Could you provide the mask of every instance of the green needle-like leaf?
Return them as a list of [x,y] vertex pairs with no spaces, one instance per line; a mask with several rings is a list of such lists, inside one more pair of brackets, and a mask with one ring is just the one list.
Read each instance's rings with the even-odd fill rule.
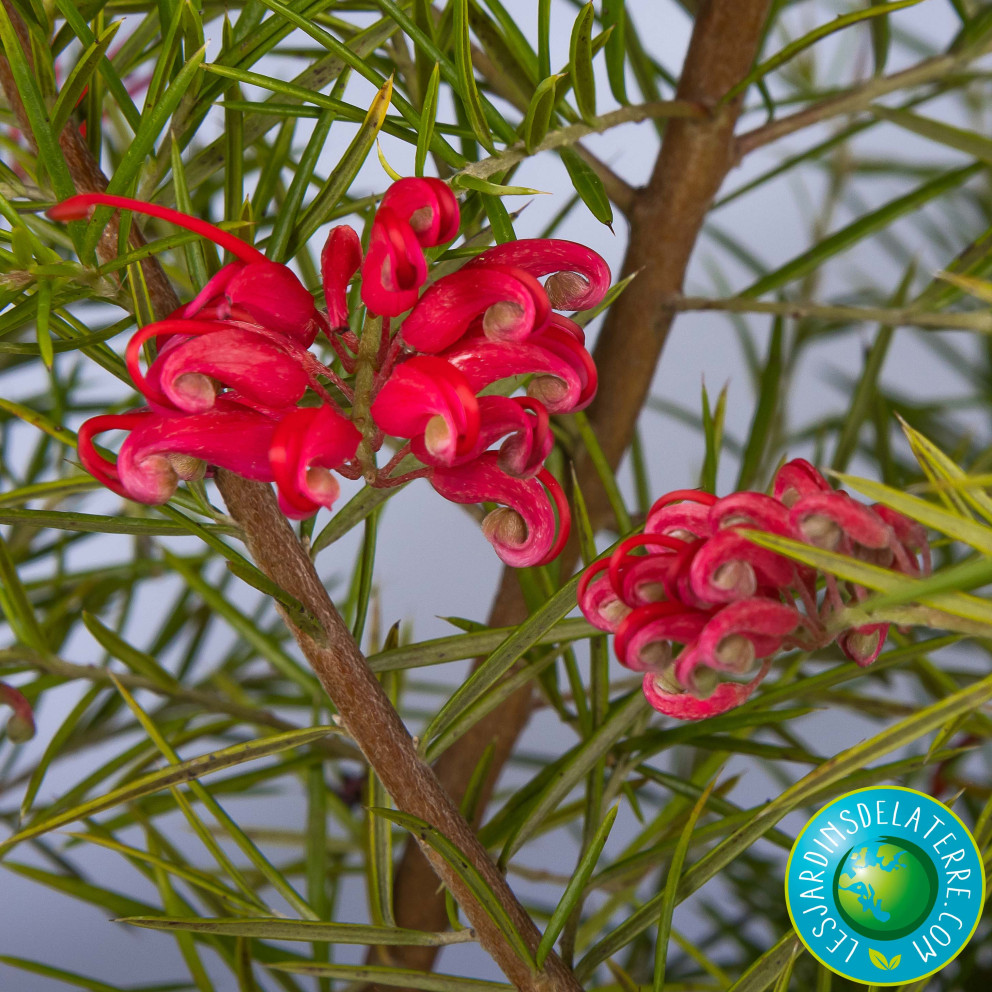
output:
[[145,917],[129,917],[116,921],[142,928],[169,931],[180,931],[261,939],[387,946],[441,946],[464,942],[472,936],[465,931],[460,934],[423,932],[401,928],[274,918],[228,919]]
[[492,134],[488,124],[479,94],[473,68],[468,13],[468,0],[453,0],[454,22],[454,61],[458,84],[457,92],[474,135],[480,144],[492,154],[495,150]]
[[593,3],[589,2],[582,8],[573,25],[570,38],[569,61],[569,72],[578,110],[584,120],[590,122],[596,117],[596,97],[595,78],[592,63],[592,31],[595,17]]
[[78,820],[85,819],[104,811],[185,782],[189,782],[211,773],[317,741],[329,734],[338,732],[336,728],[320,727],[293,731],[230,747],[193,758],[143,776],[105,795],[81,804],[50,818],[39,819],[0,843],[0,853],[4,853],[23,841],[39,836]]
[[535,958],[536,966],[540,968],[553,948],[554,944],[581,898],[584,889],[597,864],[619,810],[619,806],[614,806],[607,814],[594,835],[590,844],[579,863],[574,874],[553,913],[539,944]]

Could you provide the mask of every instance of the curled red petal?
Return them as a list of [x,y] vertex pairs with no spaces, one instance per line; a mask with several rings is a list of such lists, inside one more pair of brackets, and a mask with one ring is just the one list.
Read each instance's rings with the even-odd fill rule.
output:
[[268,449],[277,423],[273,418],[225,403],[222,408],[201,414],[174,416],[148,413],[121,446],[116,467],[121,486],[127,496],[140,502],[152,504],[163,503],[171,497],[180,479],[196,478],[199,462],[225,468],[249,479],[269,482],[272,478],[268,463]]
[[461,456],[473,450],[479,434],[480,421],[479,406],[475,393],[463,375],[446,361],[434,356],[414,356],[395,368],[373,402],[371,409],[372,417],[381,429],[392,436],[419,439],[417,454],[429,464],[451,465]]
[[634,671],[659,673],[670,667],[672,661],[671,642],[686,644],[693,642],[699,635],[709,618],[709,613],[691,609],[678,602],[667,601],[649,604],[635,608],[619,623],[614,643],[615,654],[622,664]]
[[631,608],[664,600],[667,596],[667,586],[672,570],[677,566],[678,554],[655,553],[641,556],[629,556],[621,575],[621,585],[620,596]]
[[536,475],[551,496],[558,518],[557,536],[554,542],[539,564],[546,564],[557,558],[564,548],[568,540],[571,524],[570,510],[563,490],[558,481],[548,469],[543,469]]
[[745,638],[753,645],[756,658],[764,658],[780,650],[786,638],[800,627],[805,626],[806,620],[793,605],[764,598],[754,598],[729,604],[715,613],[699,636],[696,647],[700,655],[708,666],[723,671],[738,671],[737,664],[720,660],[720,646],[728,637],[739,636]]
[[[125,353],[125,362],[132,380],[137,388],[149,402],[169,407],[171,403],[156,382],[149,382],[141,369],[140,362],[142,346],[150,340],[165,338],[167,346],[180,342],[183,338],[201,334],[209,334],[228,326],[214,321],[178,318],[170,318],[165,320],[152,323],[138,329],[129,341]],[[163,348],[159,356],[166,353]]]
[[837,638],[837,643],[845,655],[861,667],[867,667],[875,661],[883,649],[890,625],[886,623],[880,623],[861,626],[844,632]]
[[752,597],[759,587],[771,587],[781,591],[793,584],[795,573],[794,565],[787,559],[773,552],[757,546],[733,530],[722,530],[709,538],[694,557],[689,570],[689,581],[694,594],[701,600],[714,605]]
[[426,263],[421,246],[409,224],[398,217],[388,208],[381,207],[373,222],[368,251],[362,265],[362,300],[373,313],[385,316],[397,316],[412,307],[417,300],[419,289],[427,278]]
[[340,225],[331,230],[321,253],[321,272],[329,323],[332,329],[345,329],[348,325],[347,286],[362,264],[362,252],[360,240],[354,229],[347,225]]
[[132,430],[141,424],[151,414],[151,410],[144,409],[123,414],[98,416],[89,419],[80,426],[77,437],[78,451],[83,468],[105,486],[121,496],[129,496],[121,483],[116,463],[110,461],[96,449],[93,439],[95,435],[112,430]]
[[620,621],[630,612],[630,608],[617,596],[608,575],[609,559],[604,559],[591,564],[581,576],[577,589],[577,601],[580,609],[588,621],[599,629],[608,632],[615,632]]
[[[585,310],[596,306],[606,294],[611,280],[610,270],[601,256],[590,248],[570,241],[555,239],[522,239],[497,245],[483,252],[470,262],[470,266],[492,263],[512,265],[523,269],[536,277],[553,274],[545,286],[554,309]],[[558,278],[559,274],[577,276],[578,278]]]
[[782,502],[763,493],[746,491],[740,491],[719,499],[710,507],[708,516],[710,525],[713,532],[730,527],[739,526],[762,530],[783,536],[792,537],[794,533],[790,523],[789,512]]
[[573,412],[585,409],[595,397],[598,386],[598,373],[592,357],[581,341],[557,325],[557,320],[552,319],[551,324],[534,336],[534,343],[558,356],[573,369],[580,382],[580,393],[573,402],[567,381],[559,383],[543,381],[540,377],[529,383],[528,392],[558,412]]
[[[668,551],[681,551],[687,542],[682,540],[661,535],[647,534],[632,535],[620,543],[610,557],[609,573],[610,581],[618,595],[623,595],[624,586],[622,576],[623,571],[642,559],[631,554],[634,549],[647,546],[664,548]],[[666,555],[669,565],[671,562],[672,555]],[[650,557],[660,557],[656,554]]]
[[[544,474],[538,479],[520,479],[508,475],[499,469],[497,452],[486,452],[466,465],[435,468],[430,475],[431,484],[440,495],[454,502],[467,504],[489,501],[499,502],[503,506],[485,519],[484,531],[499,556],[505,563],[514,567],[526,567],[545,563],[563,541],[555,539],[559,527],[567,540],[568,512],[559,486],[549,487],[551,496],[542,483],[547,481]],[[556,522],[554,506],[559,508],[561,520]]]
[[645,532],[658,535],[663,534],[675,538],[692,539],[709,537],[712,532],[709,514],[709,504],[690,500],[666,503],[659,499],[652,507],[648,514],[645,525]]
[[499,466],[508,474],[522,478],[536,475],[550,452],[554,441],[547,410],[538,402],[528,398],[493,396],[478,397],[480,423],[478,436],[472,449],[460,456],[455,463],[466,462],[475,458],[501,438],[505,439],[499,450]]
[[[229,303],[225,294],[228,284],[241,270],[243,262],[233,262],[224,266],[210,278],[194,299],[179,308],[169,317],[173,319],[199,318],[206,319],[221,317],[219,313],[228,311]],[[218,306],[223,299],[223,306]]]
[[[527,425],[525,429],[516,429],[500,447],[499,460],[501,467],[510,474],[524,477],[536,474],[539,468],[550,453],[554,443],[548,411],[543,404],[530,398],[512,398],[511,403],[521,412]],[[487,401],[501,399],[500,397],[483,397],[479,406]]]
[[[310,373],[311,357],[307,351],[286,338],[248,327],[216,325],[210,332],[197,331],[187,340],[177,342],[162,353],[151,366],[145,382],[135,381],[150,401],[166,404],[187,413],[201,413],[213,408],[217,398],[213,380],[234,390],[251,405],[277,409],[294,406],[301,399],[312,380]],[[134,341],[151,335],[149,326],[133,339],[128,349],[129,367],[134,363]],[[166,331],[178,321],[165,321]]]
[[700,720],[726,712],[744,703],[758,686],[769,670],[770,662],[766,662],[756,676],[747,683],[727,682],[719,683],[711,695],[703,699],[697,697],[688,692],[672,692],[659,683],[658,677],[652,673],[646,674],[642,686],[643,692],[649,703],[656,711],[680,720]]
[[268,453],[272,476],[277,485],[280,503],[286,515],[294,519],[305,519],[322,507],[330,507],[340,492],[339,484],[330,471],[355,455],[361,436],[355,425],[327,405],[294,409],[283,416],[274,432]]
[[406,345],[420,352],[437,353],[459,341],[477,318],[481,317],[483,333],[492,341],[522,340],[547,322],[550,310],[545,292],[539,283],[525,271],[504,266],[468,266],[441,278],[426,290],[402,325],[401,334]]
[[872,510],[840,491],[813,493],[799,498],[793,505],[790,512],[790,521],[801,539],[817,546],[831,549],[840,546],[844,538],[871,549],[891,548],[894,543],[894,534],[891,527]]
[[225,293],[229,306],[222,316],[252,321],[269,330],[277,332],[308,348],[313,342],[319,326],[314,298],[291,269],[279,263],[265,260],[244,265],[228,282]]
[[804,459],[794,459],[782,465],[776,474],[773,486],[773,496],[783,502],[787,507],[791,507],[800,497],[820,492],[829,492],[833,491],[829,483],[813,465]]
[[425,247],[433,247],[452,240],[457,236],[460,220],[458,202],[448,185],[439,179],[431,177],[405,177],[393,183],[383,197],[382,206],[390,209],[401,219],[409,224],[420,244]]
[[534,335],[525,341],[492,342],[479,332],[470,332],[456,344],[442,353],[442,357],[465,374],[472,388],[477,392],[499,380],[516,375],[533,374],[554,378],[554,388],[544,388],[535,397],[552,413],[568,412],[577,409],[588,389],[585,367],[577,353],[564,357],[540,342],[541,335]]

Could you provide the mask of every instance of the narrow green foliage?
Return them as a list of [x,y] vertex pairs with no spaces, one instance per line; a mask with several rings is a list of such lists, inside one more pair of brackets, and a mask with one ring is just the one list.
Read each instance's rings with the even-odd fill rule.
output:
[[723,98],[723,102],[728,102],[744,92],[753,83],[772,72],[817,42],[828,36],[860,22],[875,18],[881,18],[887,21],[892,12],[919,4],[923,0],[892,0],[888,2],[882,2],[869,7],[838,16],[831,22],[809,32],[784,47],[772,57],[760,63],[743,79],[732,87]]
[[594,869],[608,838],[619,809],[615,805],[607,814],[590,843],[548,923],[540,942],[535,957],[536,967],[541,967],[549,954],[569,917],[580,901],[585,887]]
[[573,147],[561,147],[559,154],[576,192],[596,219],[612,230],[613,210],[602,181],[595,171]]
[[977,132],[958,127],[905,110],[877,105],[872,108],[873,115],[918,135],[960,152],[987,164],[992,164],[992,139]]
[[478,142],[490,153],[494,153],[493,137],[481,102],[472,64],[471,43],[469,31],[468,0],[453,0],[454,20],[454,59],[458,83],[458,94],[472,130]]
[[371,926],[356,924],[325,923],[317,921],[255,918],[236,920],[191,918],[143,917],[130,917],[117,921],[141,928],[169,931],[186,931],[194,933],[244,937],[262,939],[387,946],[443,946],[464,940],[447,933],[430,933],[392,927]]
[[978,172],[980,167],[977,163],[949,171],[865,215],[821,241],[814,247],[751,285],[743,295],[757,297],[804,276],[816,269],[830,258],[886,227],[897,219],[958,187]]
[[632,522],[618,485],[616,478],[608,463],[596,437],[590,426],[584,413],[578,413],[575,417],[580,439],[595,467],[600,480],[604,487],[620,533],[627,534],[632,528]]
[[720,391],[715,408],[711,408],[709,397],[704,383],[702,390],[702,422],[705,445],[704,459],[700,475],[699,487],[707,492],[715,493],[717,486],[717,475],[722,447],[727,394],[727,386]]
[[0,534],[0,608],[17,638],[25,645],[45,654],[48,650],[48,646],[44,631],[37,618],[24,586],[19,577],[7,543]]
[[483,878],[454,843],[435,828],[414,816],[399,811],[379,808],[372,808],[370,814],[384,818],[401,826],[431,848],[447,862],[483,907],[487,914],[511,945],[522,961],[532,964],[531,954],[512,921]]
[[537,34],[538,74],[540,78],[547,78],[551,73],[550,48],[551,20],[551,0],[537,0]]
[[65,127],[102,61],[122,22],[118,21],[110,24],[85,50],[60,88],[58,97],[51,112],[50,126],[57,135]]
[[[890,20],[887,16],[882,15],[871,18],[869,22],[871,35],[874,75],[879,75],[884,72],[891,49],[892,33]],[[884,4],[889,0],[880,0]]]
[[237,745],[181,762],[177,761],[165,769],[145,775],[105,795],[74,807],[53,817],[37,819],[1,843],[0,852],[5,852],[22,842],[59,828],[75,821],[88,818],[104,811],[185,782],[190,782],[202,776],[295,747],[303,746],[335,732],[335,728],[320,727],[291,732]]
[[269,969],[295,974],[336,978],[353,983],[372,983],[391,987],[395,986],[420,990],[424,992],[512,992],[514,986],[507,984],[413,970],[371,965],[352,966],[344,965],[302,964],[292,962],[268,964]]
[[556,101],[556,84],[562,77],[561,73],[543,78],[534,91],[527,108],[522,125],[522,136],[527,153],[532,154],[537,146],[544,140],[550,126]]
[[748,489],[755,485],[767,451],[771,443],[776,423],[783,364],[784,321],[777,316],[773,322],[767,355],[758,384],[756,405],[741,463],[736,489]]
[[629,103],[626,90],[626,17],[625,0],[604,0],[602,7],[602,19],[604,27],[612,30],[606,45],[605,54],[608,77],[612,95],[622,105]]
[[[428,741],[441,737],[445,729],[469,706],[492,688],[499,679],[509,671],[516,661],[574,607],[575,593],[579,579],[575,577],[563,586],[545,605],[511,633],[502,643],[449,698],[423,732],[423,740]],[[428,758],[436,757],[439,752],[436,744],[428,747]]]
[[430,148],[437,116],[440,79],[440,64],[435,62],[428,81],[423,101],[420,126],[418,130],[415,164],[415,173],[418,177],[423,175],[428,152]]
[[115,632],[106,626],[96,617],[84,611],[81,616],[85,627],[108,653],[122,662],[132,671],[167,690],[178,688],[179,684],[153,657],[133,647]]
[[665,977],[672,926],[672,922],[678,891],[678,886],[691,838],[699,818],[706,807],[717,780],[715,776],[696,801],[682,830],[668,866],[663,899],[659,911],[658,928],[655,946],[655,956],[653,982],[653,992],[661,992],[665,987]]
[[594,20],[594,10],[593,3],[589,1],[581,10],[573,25],[570,38],[569,59],[569,75],[579,112],[582,118],[588,122],[592,122],[596,116],[596,95],[594,71],[592,64],[592,31]]

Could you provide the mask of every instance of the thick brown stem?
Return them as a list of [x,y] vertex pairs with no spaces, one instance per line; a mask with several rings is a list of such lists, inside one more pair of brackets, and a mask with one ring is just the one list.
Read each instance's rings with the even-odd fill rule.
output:
[[[671,118],[649,185],[636,194],[629,215],[632,230],[622,275],[639,273],[608,314],[594,354],[599,373],[599,392],[588,414],[610,465],[616,468],[628,446],[675,312],[665,302],[680,289],[688,262],[709,206],[734,160],[734,128],[741,104],[738,98],[705,119]],[[750,70],[759,46],[770,0],[704,0],[700,5],[676,98],[689,104],[715,108],[720,98]],[[527,686],[486,717],[441,758],[437,769],[443,785],[455,798],[463,795],[470,775],[490,742],[497,746],[488,784],[489,791],[530,715],[532,694]],[[396,921],[400,926],[436,928],[444,924],[443,901],[425,896],[427,871],[417,850],[409,845],[395,880]],[[527,616],[513,570],[505,573],[489,619],[492,625],[517,624]],[[595,519],[603,519],[607,502],[591,465],[581,458],[578,465],[579,481]],[[433,961],[437,949],[396,948],[393,957],[425,969]],[[574,553],[562,562],[567,570],[575,563]]]
[[[361,654],[359,647],[328,596],[309,558],[282,514],[270,488],[220,470],[216,481],[232,516],[244,529],[249,550],[261,570],[311,612],[327,635],[321,642],[294,626],[291,618],[284,615],[314,672],[336,706],[345,729],[365,755],[398,808],[421,819],[447,837],[481,875],[532,952],[541,935],[431,769],[419,757],[409,733]],[[579,990],[579,985],[558,958],[549,958],[539,973],[519,958],[509,942],[449,863],[436,854],[424,837],[416,837],[433,873],[421,895],[433,892],[439,877],[461,906],[483,946],[518,989],[529,990]]]

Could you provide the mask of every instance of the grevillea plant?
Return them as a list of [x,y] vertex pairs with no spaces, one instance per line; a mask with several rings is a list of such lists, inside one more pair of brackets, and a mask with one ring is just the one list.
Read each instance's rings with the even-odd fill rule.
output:
[[[943,794],[992,864],[992,572],[989,117],[992,11],[982,0],[361,0],[0,0],[0,992],[54,992],[58,989],[328,992],[389,987],[434,992],[804,992],[848,987],[826,969],[852,942],[817,959],[797,943],[781,885],[795,831],[823,805],[860,786],[887,783]],[[987,989],[992,931],[987,921],[926,992]]]
[[[459,234],[459,206],[448,185],[435,178],[407,178],[390,186],[375,214],[364,259],[358,234],[346,224],[332,229],[321,253],[324,311],[293,271],[227,231],[174,210],[110,194],[77,194],[49,210],[49,217],[63,221],[82,218],[96,205],[109,205],[164,219],[212,240],[237,258],[219,270],[193,298],[169,316],[138,329],[126,348],[127,369],[147,406],[126,413],[94,416],[79,428],[79,455],[86,470],[117,494],[151,505],[170,500],[180,480],[200,479],[219,466],[248,479],[276,483],[281,509],[291,519],[304,519],[334,504],[340,490],[334,474],[389,488],[426,476],[439,494],[457,503],[500,503],[483,521],[483,531],[507,565],[545,564],[558,556],[568,537],[571,516],[561,486],[544,464],[554,444],[548,415],[582,410],[594,397],[598,378],[580,326],[556,310],[586,310],[601,301],[610,283],[609,269],[597,253],[573,242],[545,239],[513,241],[488,249],[432,283],[425,250],[451,244]],[[347,285],[358,272],[365,317],[360,336],[350,329]],[[128,432],[114,461],[97,448],[95,436],[115,429]],[[526,396],[478,395],[518,376],[530,376]],[[340,371],[322,362],[309,350],[320,333],[333,346]],[[375,457],[388,434],[405,442],[382,467]],[[153,358],[143,371],[141,357],[144,348],[153,348]],[[421,467],[397,471],[410,454]]]
[[786,649],[815,650],[836,641],[845,655],[860,666],[868,666],[879,656],[888,634],[888,622],[846,627],[835,622],[848,604],[868,598],[866,587],[822,573],[749,541],[747,532],[764,531],[840,553],[914,577],[931,574],[931,556],[925,529],[918,523],[879,503],[869,508],[831,486],[809,462],[798,458],[783,465],[775,476],[772,493],[742,491],[720,498],[701,490],[677,490],[659,498],[651,508],[642,533],[623,540],[610,555],[589,566],[578,585],[579,604],[586,618],[601,630],[613,633],[616,656],[625,667],[644,675],[642,691],[657,711],[682,719],[698,719],[719,714],[744,702],[768,673],[775,655]]

